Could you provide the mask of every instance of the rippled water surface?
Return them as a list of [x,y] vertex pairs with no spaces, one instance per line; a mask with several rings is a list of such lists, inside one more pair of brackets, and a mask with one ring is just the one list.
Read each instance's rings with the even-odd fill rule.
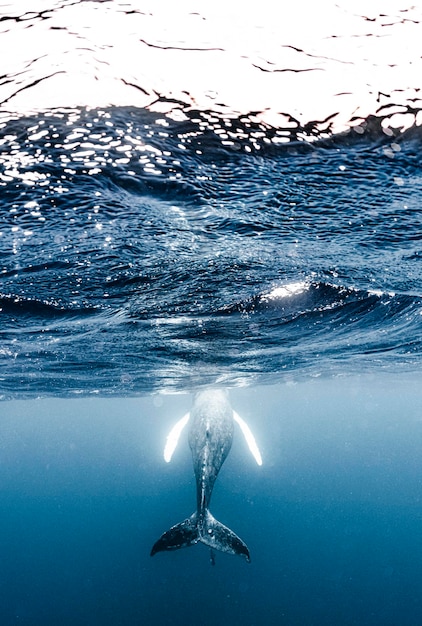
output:
[[417,368],[421,346],[421,137],[418,128],[396,136],[386,135],[379,126],[310,144],[302,141],[279,142],[284,132],[253,121],[254,117],[236,119],[192,111],[186,121],[173,121],[169,116],[131,108],[61,110],[3,122],[0,225],[2,269],[0,280],[2,318],[1,383],[3,394],[99,392],[107,393],[148,392],[157,389],[181,390],[208,383],[233,384],[280,380],[280,376],[353,372],[358,368]]
[[420,9],[395,0],[388,6],[324,2],[304,12],[300,2],[286,10],[266,2],[259,13],[246,3],[236,14],[226,6],[163,3],[77,2],[43,2],[1,5],[2,73],[0,77],[0,393],[3,398],[77,393],[128,394],[165,390],[183,391],[210,384],[231,386],[373,370],[410,371],[418,368],[421,345],[421,121],[419,32]]

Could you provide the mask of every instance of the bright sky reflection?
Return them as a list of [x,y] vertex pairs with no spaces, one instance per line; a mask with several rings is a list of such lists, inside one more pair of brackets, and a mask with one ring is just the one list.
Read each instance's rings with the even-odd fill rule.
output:
[[420,52],[421,28],[421,9],[402,0],[355,2],[323,0],[317,3],[301,0],[287,4],[264,0],[257,5],[250,1],[231,7],[221,0],[199,4],[192,0],[155,2],[146,0],[142,4],[116,1],[77,3],[53,0],[2,4],[0,17],[25,16],[18,19],[3,19],[0,23],[0,51],[5,79],[0,84],[0,110],[25,112],[63,107],[123,105],[146,106],[156,101],[158,95],[182,101],[203,109],[222,109],[235,114],[261,110],[261,119],[277,126],[289,123],[288,113],[303,124],[336,114],[335,131],[343,130],[354,117],[355,125],[384,106],[396,106],[390,125],[407,127],[415,121],[403,106],[411,102],[415,109],[422,106],[419,88],[422,65]]

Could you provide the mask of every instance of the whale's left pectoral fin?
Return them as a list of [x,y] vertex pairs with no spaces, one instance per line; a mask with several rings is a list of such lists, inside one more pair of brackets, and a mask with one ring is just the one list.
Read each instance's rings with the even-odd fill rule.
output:
[[171,459],[178,442],[181,433],[183,429],[186,425],[190,417],[190,413],[188,413],[179,420],[171,430],[167,438],[165,447],[164,452],[164,458],[166,462],[170,462]]
[[260,467],[262,464],[262,458],[256,442],[251,430],[244,420],[233,410],[233,418],[238,424],[245,438],[249,448],[257,463]]

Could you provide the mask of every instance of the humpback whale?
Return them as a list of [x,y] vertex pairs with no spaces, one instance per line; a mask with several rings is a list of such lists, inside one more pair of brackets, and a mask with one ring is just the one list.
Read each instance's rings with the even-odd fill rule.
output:
[[239,424],[251,451],[258,465],[262,464],[261,456],[252,433],[247,425],[232,408],[227,390],[209,389],[195,394],[191,411],[175,424],[168,436],[164,452],[165,461],[169,462],[177,445],[182,430],[189,422],[189,441],[196,480],[197,502],[196,511],[188,518],[172,527],[161,536],[151,549],[151,557],[158,552],[172,550],[193,545],[200,542],[211,548],[211,563],[214,564],[214,549],[231,554],[244,556],[249,563],[250,557],[248,547],[235,533],[214,518],[209,509],[214,484],[220,470],[231,448],[235,421]]

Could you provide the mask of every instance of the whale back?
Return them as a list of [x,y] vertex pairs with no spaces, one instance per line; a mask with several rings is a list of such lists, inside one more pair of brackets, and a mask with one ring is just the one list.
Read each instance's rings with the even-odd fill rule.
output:
[[195,395],[190,418],[189,443],[191,449],[194,469],[197,480],[206,480],[211,481],[211,487],[231,448],[233,437],[234,424],[233,419],[233,411],[226,391],[220,390],[205,390]]

